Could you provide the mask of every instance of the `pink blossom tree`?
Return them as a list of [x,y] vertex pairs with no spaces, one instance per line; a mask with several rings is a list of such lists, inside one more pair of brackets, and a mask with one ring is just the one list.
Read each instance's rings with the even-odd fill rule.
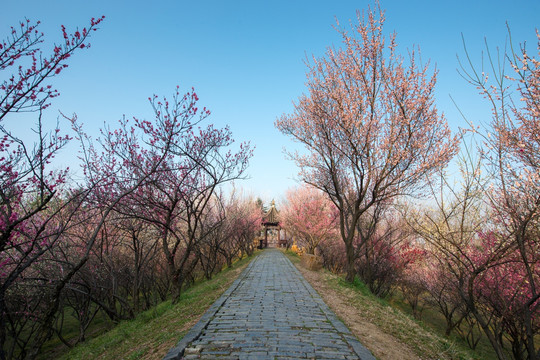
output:
[[[501,329],[497,324],[497,318],[493,316],[488,308],[479,305],[477,289],[481,276],[487,269],[504,260],[511,246],[502,242],[492,245],[481,260],[473,253],[480,243],[478,234],[494,225],[490,208],[486,203],[486,190],[491,179],[483,170],[481,157],[475,158],[467,142],[463,142],[463,150],[457,158],[461,176],[456,183],[451,182],[445,172],[441,172],[438,181],[429,182],[432,195],[431,206],[425,206],[418,209],[409,208],[405,217],[415,232],[425,243],[428,255],[429,267],[423,274],[425,288],[432,304],[446,319],[446,334],[456,329],[468,342],[471,347],[476,346],[478,339],[475,335],[475,326],[487,329]],[[493,332],[489,330],[487,335],[491,342],[502,335],[499,330]]]
[[304,186],[297,188],[289,189],[286,194],[286,203],[282,210],[281,215],[283,221],[283,225],[304,247],[308,254],[314,254],[320,243],[326,239],[335,238],[337,226],[338,212],[335,206],[324,193],[314,187]]
[[490,242],[490,255],[494,249],[506,249],[505,257],[490,264],[483,260],[484,267],[475,266],[479,280],[512,269],[516,275],[508,280],[515,281],[505,293],[519,290],[525,297],[517,296],[513,305],[514,315],[520,319],[519,326],[503,329],[507,319],[503,316],[496,318],[500,326],[487,326],[479,311],[473,312],[500,358],[504,358],[504,344],[501,340],[500,331],[513,335],[512,352],[516,358],[539,359],[540,353],[535,338],[538,332],[536,315],[540,291],[538,287],[538,232],[540,220],[540,62],[540,35],[537,31],[537,54],[531,54],[523,44],[516,50],[511,42],[509,50],[496,57],[487,48],[490,73],[477,70],[467,54],[468,64],[462,66],[462,74],[468,82],[475,86],[491,107],[491,121],[482,127],[471,126],[471,131],[482,137],[479,149],[486,168],[493,180],[491,186],[485,192],[497,226],[483,230],[483,234],[496,233],[495,237],[485,237],[481,240]]
[[[527,254],[528,258],[525,262],[519,249],[515,249],[497,262],[493,262],[477,277],[475,292],[478,312],[486,318],[489,316],[495,319],[490,324],[490,331],[500,336],[499,340],[500,344],[504,349],[504,338],[510,342],[512,354],[515,359],[521,359],[536,358],[529,355],[531,345],[527,344],[528,334],[536,335],[540,330],[540,302],[534,291],[540,284],[540,259],[537,255],[537,251]],[[470,249],[472,259],[478,267],[485,263],[491,252],[491,248],[496,248],[506,235],[490,232],[480,234],[481,244]],[[528,272],[534,273],[532,285],[529,281]],[[526,244],[536,249],[538,244]],[[487,309],[488,314],[483,314],[482,309]]]
[[[492,108],[491,122],[480,127],[472,126],[470,131],[482,139],[478,144],[479,161],[463,160],[461,170],[464,175],[461,188],[457,191],[441,176],[445,195],[436,196],[437,209],[433,212],[425,212],[425,221],[413,224],[433,247],[433,252],[446,270],[444,276],[450,278],[466,312],[465,320],[473,319],[472,324],[480,327],[500,359],[509,358],[505,347],[510,341],[514,358],[538,359],[538,350],[534,339],[538,332],[537,312],[540,295],[538,288],[538,256],[537,245],[540,203],[538,157],[538,136],[539,130],[538,103],[539,63],[522,46],[518,52],[511,51],[506,53],[497,61],[489,55],[491,74],[477,71],[469,57],[468,67],[462,66],[462,73],[469,82],[478,88]],[[519,94],[520,100],[512,99],[512,94]],[[512,75],[507,75],[508,66],[512,68]],[[433,194],[444,194],[437,189]]]
[[207,279],[210,279],[214,274],[222,269],[227,261],[221,250],[229,244],[230,238],[227,233],[227,220],[225,212],[224,195],[222,191],[217,191],[214,195],[202,218],[200,229],[200,234],[204,234],[201,239],[195,246],[195,251],[198,262],[198,266],[202,271]]
[[254,250],[254,241],[256,234],[260,229],[262,211],[257,204],[256,200],[245,196],[235,188],[231,193],[225,202],[224,209],[225,225],[222,232],[225,238],[220,249],[221,254],[225,257],[227,266],[231,266],[234,259],[243,257],[252,254]]
[[[357,273],[374,295],[385,297],[392,292],[402,279],[408,268],[414,265],[423,254],[423,250],[412,243],[411,233],[402,219],[398,216],[397,212],[386,208],[385,211],[368,217],[369,223],[364,222],[365,217],[360,218],[359,227],[373,228],[372,233],[367,239],[355,263]],[[363,237],[358,236],[356,241],[361,242]]]
[[[387,38],[383,35],[384,13],[378,9],[368,11],[367,16],[358,13],[358,24],[352,27],[351,32],[338,28],[343,40],[343,48],[328,48],[326,56],[308,61],[307,87],[309,93],[300,97],[292,114],[283,116],[276,121],[277,129],[307,147],[307,153],[294,153],[289,155],[300,168],[300,176],[303,181],[325,192],[339,210],[339,231],[346,248],[347,260],[347,280],[352,281],[355,275],[355,260],[369,238],[373,234],[374,228],[358,228],[361,216],[369,217],[368,211],[378,204],[387,203],[400,196],[414,193],[423,188],[424,180],[446,164],[456,152],[459,140],[451,135],[445,119],[437,110],[434,101],[435,74],[429,76],[428,66],[420,66],[414,51],[407,61],[397,54],[395,34]],[[358,234],[361,241],[354,241]],[[367,223],[375,223],[366,219]]]

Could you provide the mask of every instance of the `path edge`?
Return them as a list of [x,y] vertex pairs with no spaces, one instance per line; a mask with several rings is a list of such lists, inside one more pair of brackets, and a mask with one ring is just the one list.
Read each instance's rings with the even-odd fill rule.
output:
[[299,276],[304,280],[303,284],[312,297],[312,298],[318,305],[321,310],[334,327],[353,350],[359,358],[361,360],[376,360],[376,359],[369,349],[364,346],[350,330],[337,316],[324,301],[321,296],[311,285],[298,269],[287,256],[283,254],[285,258],[289,261],[290,265]]
[[181,359],[188,344],[189,344],[198,338],[218,311],[251,270],[253,265],[259,257],[258,253],[250,262],[248,265],[231,285],[210,307],[202,316],[198,322],[194,325],[174,347],[170,349],[163,359],[164,360],[179,360]]

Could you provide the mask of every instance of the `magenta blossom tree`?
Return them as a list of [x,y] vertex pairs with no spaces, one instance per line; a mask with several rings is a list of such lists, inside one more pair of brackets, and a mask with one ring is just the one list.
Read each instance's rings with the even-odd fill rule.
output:
[[[62,25],[62,41],[54,46],[49,54],[43,54],[41,47],[45,37],[39,30],[39,24],[26,20],[11,29],[10,34],[0,42],[0,358],[11,358],[15,356],[25,356],[24,349],[29,340],[19,341],[18,336],[30,336],[33,332],[17,331],[19,320],[24,321],[25,317],[32,316],[34,323],[44,325],[36,328],[36,334],[47,333],[43,329],[49,327],[51,308],[48,303],[38,308],[31,306],[32,311],[11,308],[6,298],[13,288],[21,284],[23,274],[44,257],[53,246],[70,221],[70,214],[78,207],[77,203],[61,195],[60,188],[66,181],[67,169],[55,171],[51,170],[50,162],[69,140],[69,136],[61,135],[60,130],[47,128],[43,120],[44,110],[50,105],[50,100],[60,94],[49,82],[68,66],[67,61],[76,50],[89,47],[87,39],[105,17],[97,19],[92,18],[88,27],[69,33]],[[24,142],[20,135],[9,129],[5,122],[14,114],[20,112],[36,113],[35,127],[36,139],[33,143]],[[36,349],[40,347],[43,337],[36,336],[32,345]],[[12,338],[11,347],[5,348],[7,336]]]
[[[87,137],[83,144],[83,157],[88,183],[86,187],[92,190],[92,201],[95,206],[103,208],[105,217],[112,211],[143,220],[155,228],[159,235],[160,248],[166,260],[173,300],[178,300],[184,282],[194,269],[199,260],[194,252],[199,241],[203,241],[208,234],[204,232],[203,221],[217,191],[223,184],[243,177],[252,153],[249,144],[241,143],[236,153],[230,149],[234,141],[229,128],[215,129],[211,124],[205,128],[197,126],[211,114],[206,108],[199,109],[197,105],[198,97],[194,90],[181,96],[178,88],[171,101],[165,98],[161,100],[156,96],[149,99],[155,114],[154,121],[121,120],[119,129],[105,129],[101,141],[102,151],[98,152]],[[80,134],[82,140],[85,136],[74,118],[73,125]]]

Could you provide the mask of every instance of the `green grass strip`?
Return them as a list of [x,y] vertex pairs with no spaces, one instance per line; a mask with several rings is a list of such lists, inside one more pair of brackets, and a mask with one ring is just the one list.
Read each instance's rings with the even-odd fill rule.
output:
[[[178,303],[173,305],[170,300],[162,303],[153,308],[138,315],[135,319],[122,322],[109,331],[75,347],[62,355],[55,354],[60,359],[80,360],[88,359],[161,359],[187,332],[198,320],[202,315],[221,295],[231,284],[254,257],[243,259],[216,275],[210,280],[200,282],[184,291]],[[43,354],[47,359],[48,354]]]

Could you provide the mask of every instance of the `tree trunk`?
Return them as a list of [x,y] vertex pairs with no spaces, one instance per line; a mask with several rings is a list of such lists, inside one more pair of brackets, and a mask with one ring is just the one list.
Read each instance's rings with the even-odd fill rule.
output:
[[373,278],[372,269],[372,260],[370,250],[371,252],[371,245],[367,239],[362,239],[362,244],[364,244],[365,256],[365,263],[363,275],[363,280],[368,286],[372,293],[373,293],[379,297],[378,290],[375,286],[375,282]]
[[2,360],[6,359],[5,349],[6,339],[7,339],[6,328],[5,313],[7,309],[6,308],[4,301],[4,296],[3,291],[0,295],[0,360]]
[[179,275],[177,276],[173,276],[171,284],[171,295],[172,303],[175,304],[178,302],[181,294],[181,288],[183,281],[182,277],[183,276]]
[[140,271],[137,265],[136,265],[135,269],[134,280],[132,288],[133,306],[135,314],[137,314],[140,310],[139,288],[140,279]]
[[354,282],[354,279],[356,275],[355,262],[354,246],[353,245],[352,239],[350,240],[345,242],[346,252],[347,263],[346,266],[346,281],[350,282],[350,283]]
[[[468,308],[470,312],[474,317],[482,329],[488,340],[492,346],[499,360],[506,360],[508,359],[501,345],[502,340],[501,338],[497,339],[498,334],[491,330],[489,325],[478,311],[474,302],[473,297],[467,297],[468,294],[463,294],[462,292],[461,296],[465,301]],[[473,293],[471,291],[473,283],[472,278],[469,281],[469,293]]]

